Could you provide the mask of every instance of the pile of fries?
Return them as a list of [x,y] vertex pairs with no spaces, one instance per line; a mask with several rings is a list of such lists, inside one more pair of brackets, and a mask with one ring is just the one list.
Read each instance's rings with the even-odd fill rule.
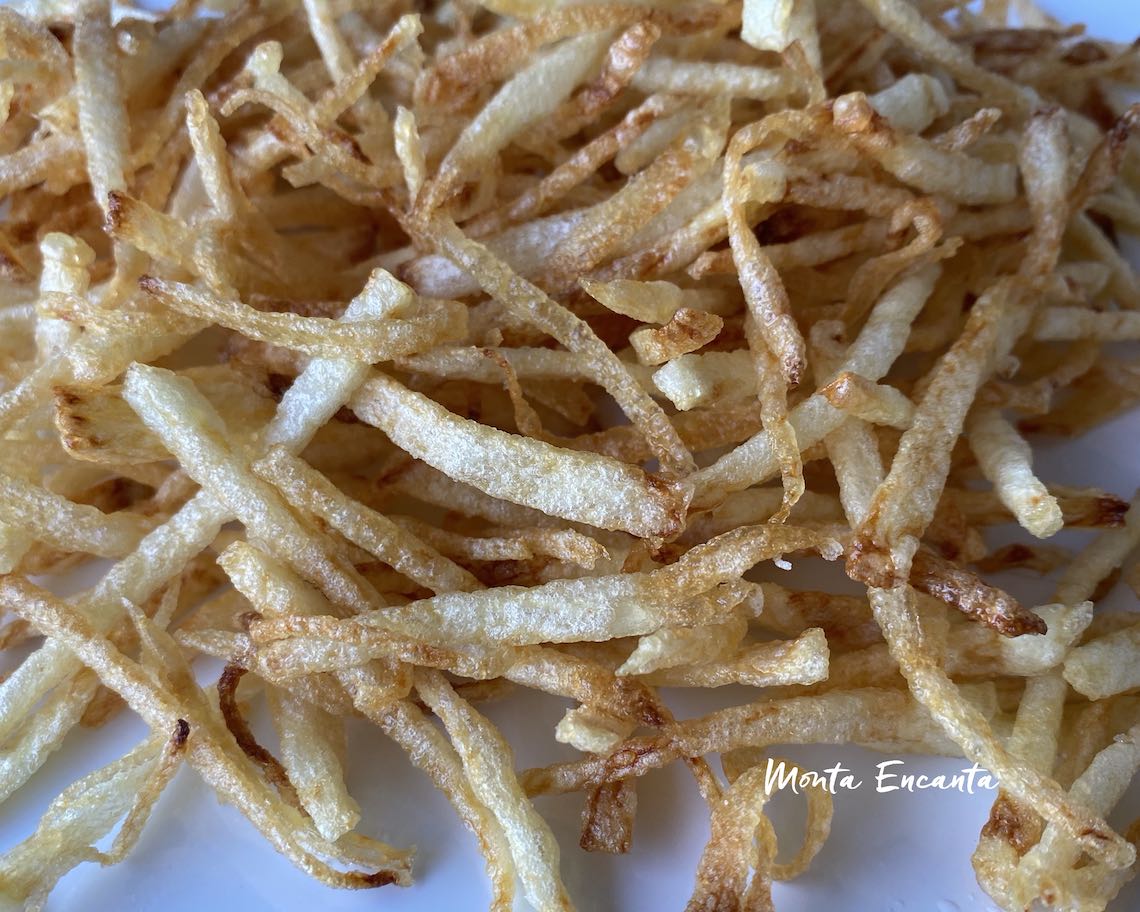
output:
[[[410,885],[413,854],[371,838],[344,780],[346,720],[366,719],[403,747],[479,839],[496,908],[571,909],[554,836],[529,799],[540,794],[581,792],[583,850],[622,853],[631,847],[640,775],[679,760],[692,773],[709,808],[712,837],[699,862],[689,910],[768,910],[773,883],[805,871],[830,831],[831,796],[809,789],[807,837],[791,862],[779,864],[763,769],[776,745],[822,743],[967,757],[1002,784],[972,860],[980,882],[1001,908],[1103,909],[1135,870],[1140,823],[1118,833],[1104,821],[1140,767],[1140,615],[1094,609],[1114,583],[1137,585],[1140,505],[1126,492],[1056,486],[1035,476],[1029,439],[1078,434],[1140,401],[1140,306],[1138,283],[1117,236],[1140,231],[1140,156],[1128,91],[1140,83],[1140,48],[1091,39],[1014,0],[781,0],[566,4],[535,1],[180,0],[164,15],[100,0],[29,0],[0,8],[0,186],[8,213],[0,226],[0,636],[8,671],[0,684],[0,799],[16,793],[75,730],[129,710],[151,728],[145,741],[62,792],[31,835],[0,859],[0,905],[39,909],[60,877],[85,860],[111,865],[130,852],[172,774],[185,762],[299,868],[331,887]],[[581,752],[576,761],[517,772],[511,747],[478,707],[522,687],[557,695],[569,707],[550,737]],[[675,719],[661,689],[727,686],[742,700],[702,718]],[[805,592],[780,585],[782,568],[836,562],[859,589]],[[991,577],[1010,568],[1055,579],[1050,604],[1025,604]],[[1074,526],[1094,530],[1081,552],[1037,541]],[[222,660],[221,679],[202,687],[192,666],[201,656]],[[84,566],[96,583],[73,597],[54,595]],[[1025,539],[997,548],[990,530],[1018,525]],[[267,713],[276,737],[255,738],[249,713]]]

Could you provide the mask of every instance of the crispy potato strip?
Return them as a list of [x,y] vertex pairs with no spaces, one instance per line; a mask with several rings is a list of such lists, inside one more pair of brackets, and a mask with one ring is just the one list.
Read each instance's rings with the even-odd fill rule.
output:
[[[351,406],[359,417],[384,431],[398,446],[453,478],[492,495],[550,514],[604,529],[621,530],[643,537],[673,537],[689,496],[685,486],[656,479],[631,466],[606,457],[561,449],[538,440],[507,434],[452,414],[425,396],[412,392],[391,378],[377,373],[372,375],[356,395]],[[551,474],[566,479],[558,490],[547,483]],[[426,435],[421,431],[430,425],[433,431]],[[596,497],[602,491],[608,492],[605,498]]]
[[[1135,234],[1140,233],[1139,52],[1124,33],[1101,41],[1021,0],[763,0],[630,3],[179,0],[162,12],[101,0],[23,0],[0,9],[0,790],[9,822],[62,768],[50,758],[123,713],[151,732],[70,784],[0,857],[0,906],[42,909],[59,881],[84,862],[116,864],[142,840],[170,838],[146,821],[183,763],[297,868],[329,887],[409,886],[413,854],[361,834],[410,832],[410,821],[371,814],[404,773],[360,761],[367,728],[394,743],[446,798],[485,858],[492,910],[589,908],[604,900],[572,853],[633,854],[636,818],[660,822],[676,796],[638,786],[640,776],[680,761],[708,806],[711,832],[690,887],[665,886],[696,910],[771,910],[782,897],[773,888],[820,857],[835,812],[827,789],[779,756],[800,743],[958,757],[985,768],[1000,787],[972,858],[979,885],[1006,912],[1042,907],[1103,912],[1135,870],[1140,821],[1116,832],[1106,822],[1140,772],[1140,623],[1110,602],[1140,579],[1140,508],[1126,475],[1140,382]],[[579,791],[579,848],[558,845],[537,795]],[[788,775],[806,797],[807,830],[796,851],[768,803]],[[200,686],[201,657],[221,664],[215,687]],[[521,741],[508,742],[519,706],[531,723]],[[558,762],[516,773],[543,749]],[[517,699],[558,701],[553,717]]]

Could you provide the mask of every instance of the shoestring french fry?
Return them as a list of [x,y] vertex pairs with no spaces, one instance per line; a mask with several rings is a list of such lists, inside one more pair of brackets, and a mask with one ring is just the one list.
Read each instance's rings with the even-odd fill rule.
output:
[[[1029,3],[785,0],[553,4],[528,0],[404,3],[351,0],[180,1],[165,13],[99,0],[25,0],[0,10],[0,646],[0,802],[21,801],[47,760],[120,711],[140,717],[150,733],[64,790],[0,860],[0,907],[42,909],[60,878],[82,863],[115,864],[152,833],[146,822],[184,764],[301,871],[334,888],[412,887],[413,854],[361,834],[416,830],[398,817],[376,822],[351,775],[359,725],[375,726],[444,794],[485,857],[492,910],[592,908],[561,870],[575,851],[627,854],[639,834],[640,776],[680,761],[706,801],[711,836],[694,870],[688,909],[725,911],[779,906],[772,884],[819,864],[836,809],[824,788],[809,788],[803,846],[784,864],[765,769],[785,745],[815,744],[968,758],[1001,787],[972,858],[978,882],[1000,908],[1106,909],[1135,870],[1140,824],[1116,831],[1106,820],[1140,769],[1140,622],[1100,606],[1114,585],[1136,585],[1140,508],[1132,493],[1052,477],[1039,448],[1053,436],[1074,438],[1140,404],[1140,286],[1125,241],[1140,230],[1139,122],[1140,57],[1128,35],[1100,41],[1058,24]],[[566,701],[557,726],[530,735],[574,754],[546,767],[517,770],[513,745],[481,709],[527,691]],[[534,796],[581,793],[580,846],[559,845]],[[671,703],[679,689],[722,708],[683,718]],[[223,663],[216,689],[193,676],[197,658]],[[807,588],[784,584],[789,565],[819,577]],[[1050,602],[1024,580],[1057,573]]]

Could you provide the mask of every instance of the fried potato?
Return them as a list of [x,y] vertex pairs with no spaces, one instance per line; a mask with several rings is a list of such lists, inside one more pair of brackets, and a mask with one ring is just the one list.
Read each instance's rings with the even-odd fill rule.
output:
[[[41,909],[58,880],[83,861],[114,864],[151,833],[145,822],[183,762],[295,866],[330,887],[409,886],[413,855],[357,831],[407,832],[403,819],[369,820],[353,755],[359,726],[376,726],[445,795],[486,859],[492,910],[574,908],[559,868],[574,865],[530,800],[541,793],[584,792],[579,847],[621,855],[632,849],[641,775],[680,760],[708,805],[711,824],[688,909],[773,909],[772,884],[817,864],[835,812],[826,788],[809,787],[803,846],[782,863],[783,827],[765,814],[779,745],[815,743],[969,758],[1001,786],[972,859],[980,886],[1007,912],[1040,905],[1102,912],[1134,871],[1140,823],[1118,832],[1105,821],[1140,769],[1136,618],[1098,605],[1119,579],[1135,589],[1140,509],[1127,493],[1059,484],[1036,451],[1043,435],[1077,436],[1139,404],[1137,282],[1126,237],[1140,230],[1136,48],[1066,28],[1026,1],[745,0],[741,3],[360,3],[350,0],[185,2],[162,14],[107,2],[44,2],[0,8],[0,651],[0,801],[13,802],[74,729],[129,712],[152,732],[120,758],[79,779],[48,806],[36,830],[0,857],[0,905]],[[516,774],[514,746],[476,706],[523,690],[564,701],[562,720],[527,737],[578,755]],[[718,710],[678,720],[657,690],[718,691]],[[1084,548],[1022,542],[1068,529],[1095,530]],[[201,655],[223,663],[216,689],[202,689],[190,666]],[[1014,568],[1057,577],[1048,603],[1035,596]],[[260,742],[249,705],[265,708],[274,739]],[[811,589],[769,581],[793,563]]]

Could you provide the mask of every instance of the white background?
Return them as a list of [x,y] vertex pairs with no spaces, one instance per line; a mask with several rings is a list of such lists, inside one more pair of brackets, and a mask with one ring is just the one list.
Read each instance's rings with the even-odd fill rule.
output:
[[[474,838],[460,827],[444,797],[375,731],[361,724],[351,730],[350,788],[365,810],[361,831],[399,845],[418,845],[413,888],[347,893],[323,888],[294,869],[263,842],[254,829],[232,808],[222,807],[191,770],[182,770],[160,802],[136,850],[122,865],[106,870],[86,864],[63,879],[48,904],[59,912],[102,912],[108,910],[338,910],[388,909],[397,912],[486,909],[489,895]],[[870,781],[859,791],[838,795],[832,837],[806,876],[775,889],[776,907],[783,912],[829,909],[865,912],[966,912],[993,908],[975,883],[968,860],[991,801],[991,794],[921,793],[875,794]],[[623,858],[583,853],[578,847],[579,795],[537,801],[563,846],[562,871],[572,896],[581,910],[681,910],[690,893],[695,865],[708,834],[707,812],[689,776],[677,766],[647,775],[641,785],[633,851]],[[115,758],[144,736],[142,724],[125,713],[99,732],[76,732],[31,783],[5,804],[0,822],[0,850],[26,837],[53,795],[86,772]],[[1078,443],[1043,447],[1037,462],[1045,479],[1069,484],[1095,484],[1127,497],[1140,481],[1137,447],[1140,414],[1104,426]],[[552,730],[567,704],[552,698],[529,696],[486,708],[516,747],[519,768],[572,757],[574,752],[553,742]],[[1042,5],[1067,20],[1085,20],[1092,32],[1128,42],[1140,33],[1140,5],[1129,0],[1053,1]],[[815,747],[783,751],[809,768],[822,769],[840,761],[871,781],[880,756],[850,748]],[[669,694],[674,710],[682,718],[753,698],[742,688],[705,695]],[[792,796],[779,796],[771,807],[777,831],[794,846],[802,812]],[[1029,574],[1013,574],[1005,584],[1026,601],[1046,598],[1049,589]],[[966,764],[961,761],[906,758],[910,772],[955,772]],[[1133,886],[1111,907],[1119,911],[1140,908],[1140,888]],[[1131,820],[1139,808],[1135,788],[1120,810],[1119,821]],[[1119,586],[1112,599],[1120,604],[1135,600]]]

